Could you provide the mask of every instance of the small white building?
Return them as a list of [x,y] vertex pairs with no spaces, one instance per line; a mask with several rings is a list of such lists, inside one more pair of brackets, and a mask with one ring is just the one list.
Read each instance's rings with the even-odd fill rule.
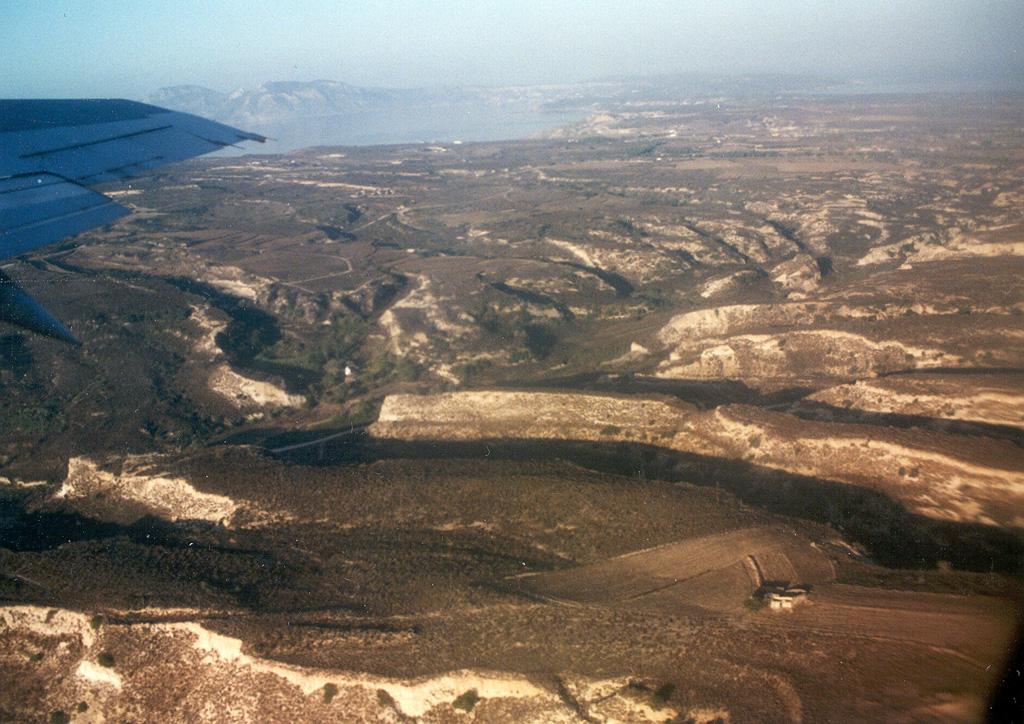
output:
[[807,590],[796,588],[792,588],[781,591],[776,591],[768,592],[765,596],[771,611],[780,611],[778,612],[792,611],[795,606],[807,600]]

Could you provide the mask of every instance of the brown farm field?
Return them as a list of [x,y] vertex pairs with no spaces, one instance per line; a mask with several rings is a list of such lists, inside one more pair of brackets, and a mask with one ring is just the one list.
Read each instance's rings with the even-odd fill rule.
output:
[[[519,577],[517,582],[533,593],[556,599],[586,603],[629,602],[643,605],[651,596],[663,601],[666,597],[693,605],[714,600],[724,609],[737,608],[766,582],[781,581],[783,585],[808,586],[830,581],[835,574],[827,557],[813,549],[811,543],[793,532],[775,529],[760,528],[739,530],[691,539],[628,554],[579,568]],[[673,591],[678,587],[685,588],[685,593]]]

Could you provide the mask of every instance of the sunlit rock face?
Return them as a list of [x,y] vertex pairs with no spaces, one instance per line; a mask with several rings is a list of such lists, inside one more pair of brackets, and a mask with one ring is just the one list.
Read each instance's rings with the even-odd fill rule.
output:
[[[131,715],[136,721],[217,724],[229,722],[389,722],[411,718],[423,721],[452,721],[472,711],[476,721],[573,722],[579,714],[553,687],[531,682],[528,678],[495,672],[462,670],[434,677],[404,679],[288,665],[245,654],[242,641],[212,632],[197,623],[160,622],[160,612],[145,614],[156,619],[139,624],[62,610],[23,606],[0,609],[5,635],[0,643],[0,658],[5,664],[5,680],[21,682],[0,694],[0,710],[27,720],[114,722]],[[591,697],[597,710],[617,714],[635,722],[666,722],[679,713],[665,706],[657,710],[625,695],[627,681],[574,680],[566,683],[579,693],[583,707]],[[162,616],[171,619],[191,612],[167,613]]]
[[777,266],[770,271],[772,281],[790,294],[804,294],[812,292],[818,288],[821,276],[820,264],[808,254],[798,254],[792,259]]
[[918,431],[889,428],[883,433],[870,426],[812,421],[741,405],[723,406],[707,413],[664,403],[608,396],[493,391],[452,393],[430,397],[409,395],[388,397],[370,433],[384,438],[453,441],[521,439],[633,441],[683,452],[743,461],[825,480],[841,481],[884,491],[916,513],[946,520],[1018,527],[1024,525],[1024,469],[1016,445],[992,441],[982,444],[964,437],[939,440]]
[[68,476],[52,498],[73,507],[96,505],[107,510],[109,516],[122,523],[131,523],[148,514],[173,521],[186,520],[200,520],[221,524],[230,522],[239,505],[229,497],[197,491],[185,478],[168,476],[162,469],[160,456],[137,456],[116,463],[117,470],[103,469],[94,461],[84,458],[74,458],[69,461]]

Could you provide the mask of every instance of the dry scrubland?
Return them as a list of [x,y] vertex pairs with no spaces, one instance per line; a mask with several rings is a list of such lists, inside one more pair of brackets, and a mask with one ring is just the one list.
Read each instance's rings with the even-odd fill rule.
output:
[[[114,225],[17,261],[12,274],[87,343],[80,351],[10,332],[0,338],[0,513],[1,719],[56,722],[413,721],[797,722],[978,721],[1003,663],[1020,603],[1024,481],[1024,163],[1019,98],[970,96],[818,98],[788,94],[772,100],[644,97],[528,142],[325,149],[194,162],[115,190],[137,213]],[[807,601],[784,615],[760,609],[758,577],[811,587]]]
[[[11,677],[0,704],[15,719],[80,708],[101,720],[232,721],[237,715],[275,721],[286,711],[299,720],[390,720],[399,714],[427,721],[454,721],[475,688],[474,714],[480,721],[578,721],[578,712],[612,721],[659,721],[711,712],[740,721],[843,720],[943,706],[976,715],[1012,625],[1011,585],[989,575],[917,571],[907,587],[955,593],[905,592],[848,583],[868,579],[900,586],[886,571],[868,564],[828,527],[794,521],[781,529],[775,516],[746,508],[722,491],[600,474],[557,462],[395,460],[341,468],[286,467],[254,452],[221,448],[199,455],[79,464],[58,491],[39,494],[35,525],[71,530],[75,511],[96,522],[70,543],[38,541],[4,553],[3,595],[23,602],[3,609],[9,632],[0,643],[0,658]],[[753,556],[764,575],[790,574],[813,589],[807,607],[785,616],[747,610],[751,584],[744,559]],[[198,519],[205,513],[221,517],[217,526]],[[232,512],[209,505],[231,499]]]
[[736,459],[787,472],[868,487],[902,503],[911,512],[946,520],[1021,528],[1024,524],[1024,458],[1018,445],[963,436],[928,434],[919,430],[881,429],[877,426],[809,420],[748,406],[729,405],[705,412],[659,401],[581,394],[488,391],[387,397],[370,433],[376,437],[421,440],[555,439],[559,440],[632,441],[715,458]]

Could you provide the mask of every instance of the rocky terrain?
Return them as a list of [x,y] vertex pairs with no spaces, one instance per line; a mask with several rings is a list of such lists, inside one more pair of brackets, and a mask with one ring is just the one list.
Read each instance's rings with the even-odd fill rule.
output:
[[368,429],[372,436],[410,440],[558,440],[631,441],[703,456],[747,461],[756,465],[820,479],[865,486],[898,502],[913,513],[945,520],[1024,528],[1024,460],[1019,445],[960,436],[927,434],[919,430],[890,429],[881,435],[876,426],[806,420],[784,413],[737,405],[721,406],[707,412],[658,401],[588,395],[516,392],[464,392],[431,396],[403,395],[386,398],[377,421]]
[[[979,715],[1012,626],[1014,583],[997,575],[920,570],[907,580],[869,563],[829,527],[798,522],[779,529],[776,516],[747,508],[723,491],[589,472],[565,463],[455,460],[397,460],[343,467],[287,466],[251,451],[221,447],[196,455],[76,461],[58,489],[29,488],[30,513],[5,509],[4,634],[0,654],[8,677],[0,705],[13,720],[184,721],[308,720],[453,721],[470,713],[480,721],[667,721],[856,719],[872,713],[949,709],[968,719]],[[811,588],[810,613],[774,614],[758,608],[746,566],[748,554],[761,575],[790,575]],[[894,666],[905,673],[899,686],[881,686]],[[838,646],[854,661],[833,659]],[[691,576],[719,565],[722,573]]]
[[[556,687],[539,685],[528,679],[495,672],[465,670],[408,680],[282,664],[243,653],[241,640],[211,632],[198,624],[173,621],[187,612],[176,612],[165,622],[158,617],[141,626],[99,624],[85,614],[28,606],[7,608],[0,614],[6,627],[36,634],[23,659],[10,650],[4,651],[9,676],[36,679],[40,666],[18,666],[18,660],[31,661],[35,653],[58,649],[61,653],[41,659],[49,676],[63,683],[44,692],[26,685],[7,692],[7,700],[38,697],[50,704],[52,720],[106,721],[131,712],[158,712],[175,720],[220,722],[277,720],[283,710],[292,710],[296,722],[417,720],[422,721],[456,721],[472,711],[475,721],[574,722],[579,713],[565,703]],[[678,713],[664,706],[656,708],[629,693],[627,680],[581,680],[562,681],[565,691],[575,692],[581,705],[601,716],[623,720],[668,721]]]
[[[107,190],[136,213],[115,224],[11,262],[19,281],[86,343],[78,350],[6,330],[0,341],[0,719],[31,722],[454,721],[786,722],[982,720],[1019,628],[1024,568],[1024,168],[1021,105],[1016,96],[821,96],[787,85],[754,92],[741,81],[709,91],[662,83],[625,91],[617,81],[587,90],[519,91],[518,101],[587,117],[529,141],[314,148],[284,154],[199,160]],[[175,91],[184,108],[286,119],[288,107],[325,119],[398,103],[366,90],[321,82],[222,97],[197,88]]]

